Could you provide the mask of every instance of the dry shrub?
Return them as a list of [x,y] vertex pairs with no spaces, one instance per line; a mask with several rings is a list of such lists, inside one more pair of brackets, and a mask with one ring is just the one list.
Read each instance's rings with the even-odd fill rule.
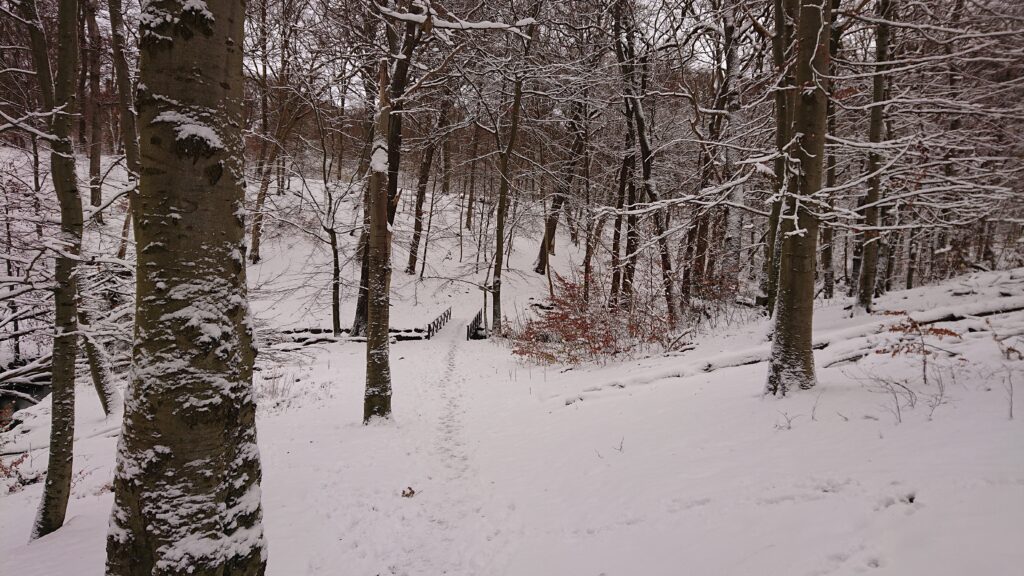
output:
[[514,354],[542,363],[557,363],[575,365],[587,362],[601,361],[647,349],[652,346],[664,345],[669,332],[667,323],[657,309],[635,306],[630,310],[607,308],[584,297],[583,284],[555,275],[555,294],[541,309],[540,315],[528,321],[511,335]]

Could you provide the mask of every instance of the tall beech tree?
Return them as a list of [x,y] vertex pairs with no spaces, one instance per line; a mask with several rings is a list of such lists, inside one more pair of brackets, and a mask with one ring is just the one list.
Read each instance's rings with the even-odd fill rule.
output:
[[[388,141],[386,137],[391,110],[388,90],[380,89],[377,107],[375,138],[370,160],[367,188],[368,212],[368,252],[366,353],[367,365],[363,420],[366,424],[374,418],[389,418],[391,411],[391,380],[389,350],[390,291],[391,269],[391,237],[389,211],[391,203],[388,197]],[[386,60],[379,63],[378,86],[387,86],[388,68]]]
[[107,575],[138,576],[154,574],[259,575],[264,573],[267,553],[261,522],[260,465],[256,436],[252,373],[254,357],[252,326],[246,294],[241,128],[243,99],[242,48],[245,5],[241,0],[157,0],[146,4],[140,32],[139,122],[141,130],[141,179],[134,226],[137,249],[136,318],[130,389],[126,403],[114,482],[115,499],[107,542]]
[[812,339],[818,221],[812,206],[822,185],[825,148],[830,54],[830,22],[831,0],[802,0],[796,37],[797,49],[795,88],[790,148],[793,159],[787,179],[788,187],[780,219],[781,248],[777,299],[774,315],[774,331],[766,392],[775,395],[785,395],[792,388],[809,389],[816,384]]

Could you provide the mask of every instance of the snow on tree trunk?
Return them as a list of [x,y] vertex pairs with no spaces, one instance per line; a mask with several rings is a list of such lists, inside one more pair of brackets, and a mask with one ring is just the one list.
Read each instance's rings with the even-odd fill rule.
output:
[[42,23],[34,1],[22,2],[22,14],[29,27],[31,48],[44,109],[54,114],[49,117],[49,130],[53,138],[51,142],[51,164],[52,178],[60,209],[60,236],[57,240],[62,253],[56,257],[54,279],[56,286],[54,291],[55,311],[51,377],[51,425],[47,472],[42,498],[31,534],[32,540],[59,529],[64,521],[71,489],[73,461],[75,361],[77,350],[77,256],[81,250],[83,223],[82,204],[76,176],[74,150],[71,139],[72,119],[75,112],[75,75],[78,46],[77,24],[78,0],[61,0],[58,5],[56,78],[52,75]]
[[260,464],[256,436],[252,373],[254,357],[252,325],[246,294],[242,155],[243,89],[242,56],[245,4],[236,0],[163,0],[146,3],[142,15],[138,101],[142,149],[142,169],[135,224],[138,274],[135,335],[130,382],[114,480],[114,502],[107,540],[107,575],[136,576],[153,574],[262,575],[268,555],[261,523]]
[[[366,249],[368,254],[366,353],[367,362],[363,420],[366,424],[375,418],[389,418],[391,413],[391,379],[389,353],[389,322],[391,261],[390,263],[391,227],[389,222],[388,173],[388,145],[385,139],[391,110],[387,90],[381,89],[379,95],[376,132],[378,136],[374,143],[370,160],[368,190],[368,240]],[[387,63],[381,61],[378,86],[387,86]]]
[[766,393],[784,395],[793,388],[809,389],[816,383],[812,342],[812,325],[814,301],[818,221],[805,204],[819,192],[822,183],[828,89],[830,0],[803,0],[799,22],[796,85],[799,92],[793,120],[795,171],[789,178],[789,187],[780,230],[782,242],[774,332]]
[[81,333],[81,343],[86,355],[89,372],[105,415],[109,416],[121,412],[122,408],[122,397],[114,384],[113,377],[109,370],[110,360],[102,344],[89,333],[89,328],[92,323],[91,315],[82,305],[85,299],[85,294],[80,294],[78,314],[79,329]]

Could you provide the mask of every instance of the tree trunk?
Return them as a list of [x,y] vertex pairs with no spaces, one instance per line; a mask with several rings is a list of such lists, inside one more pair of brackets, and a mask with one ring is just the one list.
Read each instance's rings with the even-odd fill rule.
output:
[[261,245],[265,204],[281,144],[278,140],[271,144],[267,158],[258,162],[258,172],[260,179],[260,187],[257,194],[256,204],[253,216],[249,258],[251,263],[255,264],[261,261],[260,249]]
[[639,238],[638,215],[631,211],[635,210],[637,201],[635,181],[633,176],[635,171],[635,153],[629,169],[626,200],[628,213],[626,219],[626,233],[625,262],[623,267],[622,288],[622,302],[628,307],[632,308],[634,279],[637,258],[639,247]]
[[827,127],[827,97],[830,56],[829,42],[830,0],[802,0],[798,30],[797,83],[800,92],[792,129],[796,139],[794,148],[799,171],[790,177],[785,219],[781,228],[782,246],[774,332],[766,393],[784,395],[792,388],[810,389],[816,384],[812,340],[818,222],[813,213],[807,209],[805,199],[813,197],[822,187],[824,149]]
[[409,258],[405,272],[411,275],[415,274],[419,248],[423,227],[423,208],[428,184],[432,167],[432,162],[436,146],[436,139],[447,127],[447,101],[441,105],[435,129],[436,135],[432,136],[424,151],[418,178],[415,204],[413,233],[410,245]]
[[420,271],[419,275],[420,281],[424,278],[430,239],[432,220],[435,208],[435,202],[437,198],[436,187],[436,183],[433,193],[431,197],[431,201],[429,206],[426,232],[424,238],[424,243],[423,254],[420,265]]
[[545,218],[545,225],[544,230],[538,251],[538,255],[534,269],[537,274],[545,274],[548,267],[549,256],[554,253],[554,249],[553,244],[559,216],[566,196],[567,190],[561,188],[562,184],[557,184],[559,189],[552,198],[552,203],[550,209]]
[[[83,4],[83,11],[87,26],[89,45],[88,55],[89,97],[87,102],[89,122],[89,170],[90,206],[97,207],[102,204],[101,175],[102,131],[100,96],[100,80],[101,68],[100,57],[101,43],[100,34],[96,19],[96,9],[95,0],[85,0]],[[103,223],[103,215],[99,212],[96,216],[97,221]]]
[[[501,282],[505,244],[505,227],[511,184],[511,157],[514,150],[518,133],[525,77],[519,74],[514,81],[512,106],[510,112],[510,125],[507,142],[501,149],[499,155],[499,187],[495,234],[495,247],[492,290],[492,331],[498,336],[502,335]],[[532,23],[528,28],[528,39],[524,51],[524,59],[528,56],[533,37],[537,27]],[[536,3],[533,11],[538,11],[541,3]]]
[[[723,20],[725,72],[721,89],[719,107],[727,112],[725,128],[721,139],[726,140],[736,137],[740,120],[737,83],[737,53],[742,37],[741,31],[742,13],[740,13],[737,0],[732,0],[723,5],[726,10]],[[731,187],[728,197],[730,203],[727,207],[725,228],[724,249],[725,255],[722,268],[722,273],[730,290],[738,291],[742,256],[742,226],[743,216],[741,207],[745,202],[743,184]],[[725,178],[730,179],[734,177],[736,162],[736,150],[730,145],[725,148]]]
[[[654,154],[647,128],[647,121],[640,92],[643,82],[637,80],[634,65],[636,61],[635,49],[634,26],[625,13],[625,8],[621,0],[616,5],[614,23],[616,37],[624,36],[624,41],[615,41],[615,48],[617,59],[626,89],[625,97],[629,102],[640,150],[642,186],[649,202],[653,204],[659,203],[660,199],[652,177]],[[654,232],[657,238],[662,274],[662,286],[666,303],[667,320],[670,327],[675,327],[677,320],[677,304],[672,273],[671,255],[669,251],[664,209],[656,209],[653,213]]]
[[110,360],[103,346],[89,332],[89,327],[93,324],[91,316],[83,305],[86,298],[85,293],[79,293],[78,321],[82,347],[86,354],[88,368],[95,389],[105,415],[109,416],[122,410],[122,398],[115,386],[109,368]]
[[56,286],[54,291],[55,309],[51,387],[51,425],[47,472],[42,498],[30,538],[38,538],[59,529],[64,521],[71,488],[73,461],[75,361],[77,349],[77,258],[81,248],[83,224],[82,204],[76,176],[73,143],[71,137],[76,96],[75,75],[78,52],[78,0],[61,0],[58,4],[57,29],[58,35],[56,79],[52,74],[48,58],[48,49],[42,23],[34,1],[22,1],[22,12],[28,26],[32,55],[45,111],[54,113],[49,119],[49,130],[54,139],[51,143],[51,165],[52,179],[60,209],[62,254],[56,257],[54,276]]
[[789,145],[792,138],[792,126],[796,103],[796,81],[792,64],[793,30],[799,20],[800,0],[774,0],[775,33],[772,38],[772,53],[777,72],[780,76],[780,83],[775,92],[776,133],[775,137],[778,156],[774,163],[775,178],[773,183],[775,192],[771,205],[765,248],[764,274],[762,282],[765,294],[765,306],[769,314],[773,314],[777,296],[782,237],[779,237],[780,219],[783,207],[789,168]]
[[469,175],[468,194],[466,203],[465,224],[466,230],[472,231],[473,214],[474,208],[475,194],[477,154],[479,137],[478,125],[474,122],[472,129],[471,152],[471,156],[469,170]]
[[[366,335],[369,263],[369,256],[367,248],[369,239],[369,211],[370,207],[369,184],[368,181],[363,190],[363,220],[357,245],[356,253],[360,261],[360,277],[358,287],[356,307],[349,335],[361,337]],[[371,110],[371,114],[364,120],[364,132],[366,140],[363,153],[357,171],[356,180],[362,180],[369,171],[370,159],[375,141],[376,131],[375,127],[376,121],[374,114],[375,110]],[[368,103],[373,101],[367,98]]]
[[[138,182],[139,165],[140,161],[136,114],[134,107],[132,84],[125,52],[125,41],[122,0],[108,0],[109,15],[111,26],[111,38],[114,74],[117,89],[122,143],[124,148],[129,185]],[[125,214],[121,237],[118,244],[117,258],[123,259],[127,251],[128,237],[131,231],[131,223],[134,201],[137,196],[137,191],[132,191],[128,197],[128,208]]]
[[340,300],[341,272],[339,248],[336,231],[333,226],[325,228],[329,238],[332,256],[332,332],[335,337],[340,336],[341,332],[340,307]]
[[620,254],[621,232],[623,217],[622,213],[625,203],[627,183],[631,176],[635,163],[634,146],[631,115],[627,111],[627,134],[624,155],[618,178],[618,185],[616,197],[616,216],[614,220],[611,261],[612,275],[611,286],[609,298],[609,307],[618,308],[620,290],[622,285],[623,273]]
[[540,244],[537,261],[534,270],[538,274],[545,274],[548,266],[549,256],[555,254],[555,237],[560,213],[570,192],[577,165],[584,152],[585,143],[580,124],[582,118],[579,111],[580,105],[574,101],[572,105],[574,109],[568,128],[572,133],[572,143],[570,147],[569,157],[565,162],[556,182],[556,190],[552,200],[551,209],[546,218],[544,233]]
[[[878,265],[879,246],[880,238],[878,228],[880,221],[878,204],[881,199],[881,175],[877,173],[881,167],[882,157],[873,145],[869,150],[867,166],[868,177],[868,189],[864,202],[864,222],[862,258],[855,311],[871,312]],[[872,102],[869,129],[869,143],[876,144],[882,142],[884,122],[885,77],[889,59],[889,21],[891,4],[890,0],[879,0],[875,42],[875,69],[873,77]]]
[[[391,110],[387,90],[380,90],[377,117],[376,138],[371,156],[368,189],[369,211],[369,231],[367,247],[368,259],[368,283],[366,343],[367,347],[366,387],[364,402],[364,424],[375,418],[389,418],[391,413],[391,380],[389,354],[389,298],[391,269],[389,211],[391,203],[388,197],[388,153],[387,128]],[[378,86],[385,86],[387,79],[387,63],[381,60]]]
[[262,576],[267,552],[261,522],[260,484],[261,472],[256,436],[252,373],[255,352],[246,292],[242,168],[244,3],[234,0],[207,0],[202,11],[181,0],[170,0],[150,7],[166,11],[166,18],[150,18],[141,25],[139,111],[143,151],[135,233],[138,243],[136,318],[131,387],[126,403],[114,481],[114,502],[107,542],[107,575],[114,576],[169,574]]
[[[821,238],[822,242],[822,259],[823,281],[822,294],[825,299],[833,300],[835,293],[835,274],[834,253],[835,232],[831,222],[825,220],[822,224]],[[838,54],[841,46],[841,30],[835,26],[835,19],[837,15],[840,0],[832,0],[832,27],[830,31],[830,48],[832,55]],[[835,188],[837,181],[837,160],[834,152],[827,152],[826,187],[830,189]],[[832,98],[830,98],[827,107],[827,128],[829,134],[836,134],[836,113]],[[831,211],[834,201],[831,191],[825,201]],[[836,66],[830,62],[831,76],[836,76]],[[830,88],[835,91],[834,83]]]

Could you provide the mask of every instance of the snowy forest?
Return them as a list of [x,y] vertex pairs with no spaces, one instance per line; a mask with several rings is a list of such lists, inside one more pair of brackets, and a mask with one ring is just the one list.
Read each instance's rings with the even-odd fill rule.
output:
[[0,574],[15,576],[286,576],[847,575],[1012,576],[1024,570],[1024,2],[998,0],[0,0]]

